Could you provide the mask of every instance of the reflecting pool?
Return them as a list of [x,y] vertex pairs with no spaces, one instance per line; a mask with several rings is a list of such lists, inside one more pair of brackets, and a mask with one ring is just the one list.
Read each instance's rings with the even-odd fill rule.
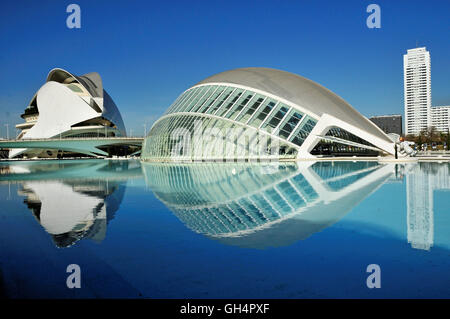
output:
[[[43,161],[0,162],[0,295],[15,298],[386,298],[450,298],[450,163],[383,164],[371,162],[224,163],[172,164],[119,160]],[[71,273],[66,271],[70,264],[79,264],[81,288],[68,289],[66,282]],[[367,278],[372,274],[366,270],[370,264],[379,265],[381,288],[367,288]]]

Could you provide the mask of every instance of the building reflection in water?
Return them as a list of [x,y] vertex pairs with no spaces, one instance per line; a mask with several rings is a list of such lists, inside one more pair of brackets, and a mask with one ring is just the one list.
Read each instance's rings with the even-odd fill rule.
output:
[[61,247],[66,247],[71,246],[80,239],[87,238],[100,242],[105,238],[107,223],[114,218],[114,214],[117,210],[124,194],[124,186],[117,181],[111,182],[98,180],[85,182],[81,181],[52,181],[44,183],[38,182],[34,182],[24,183],[18,193],[27,197],[24,201],[45,230],[50,234],[56,246]]
[[429,250],[433,246],[434,236],[434,224],[433,201],[433,195],[435,190],[450,190],[450,174],[449,163],[428,163],[424,162],[405,166],[407,201],[407,239],[411,246],[416,249]]
[[91,239],[100,243],[105,237],[107,225],[114,217],[115,213],[118,209],[123,198],[125,189],[125,181],[129,179],[142,176],[139,162],[119,161],[78,161],[76,162],[52,162],[28,163],[24,162],[19,165],[14,164],[9,167],[9,171],[4,171],[2,177],[2,183],[19,183],[18,195],[25,197],[24,202],[45,230],[52,238],[57,247],[67,247],[71,246],[81,239]]
[[42,226],[51,236],[57,247],[68,247],[85,237],[99,242],[105,238],[107,225],[113,218],[123,199],[126,180],[144,177],[148,187],[186,226],[196,232],[230,245],[258,248],[273,246],[283,246],[308,237],[335,223],[387,181],[405,181],[407,201],[407,239],[412,248],[428,250],[434,245],[433,194],[435,190],[450,190],[449,163],[381,164],[377,162],[343,162],[253,163],[200,163],[196,164],[144,163],[133,161],[84,161],[22,162],[2,165],[0,169],[0,184],[19,184],[18,194],[25,197],[24,202]]
[[372,162],[342,162],[316,162],[252,164],[241,163],[185,164],[142,163],[143,171],[148,185],[159,199],[188,227],[194,231],[227,244],[245,247],[261,248],[271,246],[282,246],[303,239],[335,223],[366,197],[372,193],[394,174],[395,165]]

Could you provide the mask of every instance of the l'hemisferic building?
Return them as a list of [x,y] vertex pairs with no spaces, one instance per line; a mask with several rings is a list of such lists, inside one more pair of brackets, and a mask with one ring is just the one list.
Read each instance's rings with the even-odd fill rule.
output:
[[198,83],[181,94],[162,116],[154,124],[144,142],[141,159],[149,161],[196,161],[223,160],[306,159],[321,156],[345,156],[354,155],[363,156],[394,155],[396,150],[394,140],[340,97],[324,87],[306,78],[284,71],[266,68],[242,68],[216,74]]

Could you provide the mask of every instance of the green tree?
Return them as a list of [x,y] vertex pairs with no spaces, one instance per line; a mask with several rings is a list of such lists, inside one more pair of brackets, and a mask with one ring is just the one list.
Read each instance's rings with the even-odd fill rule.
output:
[[447,130],[446,139],[447,149],[449,149],[450,147],[450,132],[448,128]]
[[417,138],[416,140],[418,145],[420,146],[424,143],[423,138],[423,136],[422,131]]

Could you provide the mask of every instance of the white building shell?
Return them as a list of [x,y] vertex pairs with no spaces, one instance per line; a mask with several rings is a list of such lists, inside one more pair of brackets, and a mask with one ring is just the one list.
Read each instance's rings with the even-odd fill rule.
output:
[[[359,149],[375,151],[379,154],[395,154],[394,143],[382,130],[334,93],[309,79],[288,72],[266,68],[243,68],[220,73],[203,80],[181,94],[165,113],[152,127],[143,145],[142,159],[151,161],[182,160],[192,161],[201,160],[254,159],[272,158],[274,154],[268,155],[251,149],[252,141],[257,141],[252,145],[259,145],[262,136],[268,139],[270,143],[278,142],[280,152],[275,157],[290,159],[316,157],[310,153],[322,140]],[[191,135],[196,135],[196,130],[202,133],[208,132],[211,138],[184,144],[182,152],[178,152],[180,139],[175,133],[184,131]],[[246,135],[249,143],[237,151],[232,147],[239,146],[240,135]],[[223,132],[234,128],[235,137]],[[242,134],[235,131],[240,129]]]
[[[56,68],[49,72],[46,82],[33,97],[22,116],[26,121],[16,126],[21,131],[17,139],[67,138],[74,137],[121,137],[126,136],[126,130],[120,112],[112,99],[103,88],[101,77],[98,73],[94,72],[80,76],[76,76],[62,69]],[[33,149],[12,149],[8,157],[12,158],[22,155],[29,157],[41,156],[48,157],[57,156],[55,150]],[[86,150],[85,154],[91,154],[91,150]],[[84,153],[78,149],[78,153]]]

